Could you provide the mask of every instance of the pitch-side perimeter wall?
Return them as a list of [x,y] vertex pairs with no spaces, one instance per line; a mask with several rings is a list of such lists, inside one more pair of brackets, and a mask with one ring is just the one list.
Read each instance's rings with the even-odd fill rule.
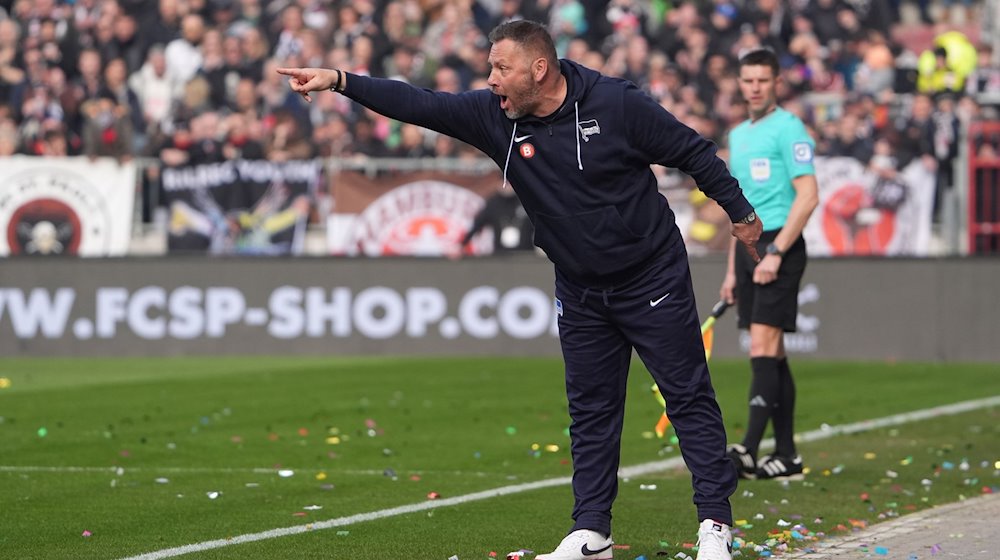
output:
[[[552,297],[553,275],[549,261],[530,255],[505,258],[446,261],[435,259],[221,259],[191,258],[80,260],[7,259],[0,262],[0,356],[167,355],[200,354],[558,355],[556,313]],[[816,358],[1000,362],[1000,259],[959,259],[824,260],[811,260],[800,296],[799,332],[785,338],[790,352]],[[720,257],[691,263],[701,312],[705,314],[717,298],[724,262]],[[747,339],[735,329],[735,312],[728,313],[716,328],[715,356],[742,357]]]

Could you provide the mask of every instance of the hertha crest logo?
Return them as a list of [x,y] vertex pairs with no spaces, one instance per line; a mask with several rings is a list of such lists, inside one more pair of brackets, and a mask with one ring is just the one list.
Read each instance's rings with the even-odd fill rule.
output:
[[593,135],[599,135],[601,131],[600,125],[596,119],[591,119],[577,123],[581,137],[586,142],[590,141],[589,137]]

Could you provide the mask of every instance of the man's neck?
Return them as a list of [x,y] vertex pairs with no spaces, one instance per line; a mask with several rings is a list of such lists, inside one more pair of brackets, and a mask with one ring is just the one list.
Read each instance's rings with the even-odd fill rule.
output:
[[549,116],[556,112],[563,105],[568,94],[568,87],[566,79],[560,72],[554,85],[546,89],[542,99],[533,115],[540,118]]
[[750,118],[751,122],[756,122],[766,117],[772,113],[777,109],[777,104],[774,104],[759,113],[755,114],[751,113]]

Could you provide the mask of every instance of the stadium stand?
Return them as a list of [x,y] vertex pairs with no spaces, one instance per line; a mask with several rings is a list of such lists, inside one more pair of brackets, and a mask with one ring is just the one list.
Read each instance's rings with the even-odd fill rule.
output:
[[[616,0],[350,0],[0,0],[0,154],[103,156],[143,161],[142,220],[149,223],[160,200],[160,168],[244,157],[283,160],[294,158],[448,157],[470,153],[468,148],[424,130],[407,127],[365,110],[338,95],[322,95],[310,106],[291,92],[274,67],[323,65],[449,91],[485,87],[488,30],[501,21],[524,17],[547,22],[556,35],[560,54],[635,82],[686,123],[723,146],[726,130],[746,115],[735,88],[735,62],[741,51],[761,47],[773,48],[781,57],[786,86],[781,93],[783,105],[801,116],[816,135],[819,155],[846,155],[876,168],[892,157],[898,169],[916,159],[936,173],[938,198],[953,185],[962,134],[972,122],[996,120],[1000,101],[1000,66],[994,26],[1000,19],[1000,1],[978,3],[878,0],[713,0],[709,2]],[[975,148],[982,159],[1000,150],[995,135],[980,135]],[[685,182],[663,175],[664,184]]]

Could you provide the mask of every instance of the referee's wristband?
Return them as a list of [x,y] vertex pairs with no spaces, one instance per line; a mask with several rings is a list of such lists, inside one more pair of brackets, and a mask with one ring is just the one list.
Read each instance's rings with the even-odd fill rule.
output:
[[330,92],[340,93],[344,90],[342,88],[343,72],[338,69],[334,69],[337,73],[337,79],[334,85],[330,87]]

